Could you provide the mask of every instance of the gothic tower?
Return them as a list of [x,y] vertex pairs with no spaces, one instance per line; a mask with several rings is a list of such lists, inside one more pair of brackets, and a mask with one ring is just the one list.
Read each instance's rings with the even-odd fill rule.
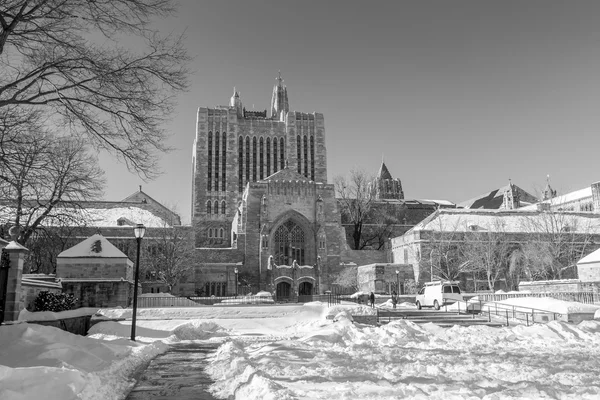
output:
[[196,132],[192,160],[192,220],[196,233],[196,246],[201,247],[230,247],[234,242],[231,226],[246,188],[250,183],[262,181],[287,166],[312,182],[327,183],[327,167],[324,119],[323,114],[290,111],[287,91],[280,73],[271,100],[271,115],[267,116],[267,111],[247,111],[243,106],[239,92],[235,89],[228,106],[209,108],[199,107],[197,114]]
[[274,86],[273,91],[271,103],[271,118],[279,120],[284,121],[286,113],[289,111],[289,104],[288,99],[287,88],[283,84],[283,80],[281,76],[281,71],[280,71],[277,79],[278,83]]
[[404,195],[400,179],[392,177],[383,160],[374,182],[371,185],[371,190],[373,190],[376,200],[392,199],[396,200],[400,200],[404,199]]

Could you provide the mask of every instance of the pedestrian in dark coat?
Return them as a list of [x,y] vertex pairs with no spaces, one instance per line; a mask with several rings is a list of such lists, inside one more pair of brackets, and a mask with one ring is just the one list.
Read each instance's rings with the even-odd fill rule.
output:
[[373,307],[374,309],[375,296],[373,292],[371,292],[369,297],[372,309]]
[[392,299],[393,307],[395,309],[396,309],[397,299],[398,301],[397,296],[395,291],[393,291],[391,299]]

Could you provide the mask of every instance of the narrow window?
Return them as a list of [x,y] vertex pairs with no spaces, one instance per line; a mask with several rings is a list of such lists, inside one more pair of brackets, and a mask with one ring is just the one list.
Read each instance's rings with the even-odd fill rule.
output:
[[226,139],[226,133],[222,131],[222,157],[221,155],[222,163],[222,170],[221,168],[222,179],[221,190],[225,191],[226,189],[226,175],[227,177],[226,168],[226,152],[227,148]]
[[215,181],[214,188],[215,191],[219,191],[219,174],[220,162],[219,157],[220,153],[220,136],[218,130],[215,134],[215,148],[214,177]]
[[256,183],[257,173],[257,141],[256,137],[253,137],[252,145],[253,157],[253,162],[252,177],[253,177],[252,181]]
[[303,139],[304,151],[304,176],[307,177],[308,177],[308,161],[307,163],[308,157],[308,140],[306,134]]
[[214,214],[218,214],[219,212],[219,205],[218,201],[215,201],[214,204]]
[[246,179],[246,183],[250,181],[250,140],[248,136],[246,138],[246,173],[245,177]]
[[271,167],[270,169],[271,163],[271,138],[267,138],[266,141],[266,175],[267,177],[271,175],[270,170],[271,172]]
[[301,139],[300,135],[297,135],[297,171],[300,175],[302,173],[301,168]]
[[244,156],[243,147],[243,137],[241,136],[239,137],[238,146],[238,159],[239,157],[238,164],[238,190],[240,193],[243,189],[243,154]]
[[310,136],[310,143],[311,163],[311,180],[315,181],[315,149],[314,136]]
[[208,173],[207,180],[207,190],[210,191],[212,190],[212,133],[213,132],[209,131],[208,136],[208,156],[207,175]]
[[280,138],[280,169],[284,169],[285,167],[285,149],[284,138]]
[[213,228],[210,228],[208,232],[208,237],[211,238],[213,237]]
[[264,179],[264,144],[263,137],[261,137],[259,143],[259,152],[260,156],[259,163],[259,172],[260,180]]
[[224,230],[225,229],[221,228],[219,230],[219,236],[220,238],[224,238]]
[[211,214],[211,208],[212,204],[209,200],[206,205],[206,214],[209,215]]
[[223,200],[221,203],[221,214],[226,214],[226,202]]
[[277,138],[274,138],[273,143],[273,171],[274,173],[278,171],[278,165],[277,158],[278,160],[277,143]]

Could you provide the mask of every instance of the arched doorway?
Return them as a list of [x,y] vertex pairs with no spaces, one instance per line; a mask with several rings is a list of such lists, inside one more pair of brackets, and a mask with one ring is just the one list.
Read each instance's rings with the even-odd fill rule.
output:
[[291,284],[287,282],[281,282],[276,285],[276,301],[287,301],[290,299],[291,291]]
[[301,302],[309,302],[313,300],[312,298],[313,292],[313,284],[309,282],[303,282],[299,284],[298,291],[298,301]]
[[288,220],[277,228],[274,235],[274,254],[273,254],[275,262],[280,265],[291,265],[295,259],[299,265],[306,265],[306,253],[305,234],[301,227],[292,220]]

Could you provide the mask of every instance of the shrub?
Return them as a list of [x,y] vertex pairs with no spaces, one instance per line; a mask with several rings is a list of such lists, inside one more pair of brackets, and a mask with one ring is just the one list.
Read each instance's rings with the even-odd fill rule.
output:
[[42,291],[37,296],[34,301],[34,307],[35,311],[48,311],[57,312],[64,311],[72,309],[75,305],[77,301],[73,294],[59,293],[53,293],[46,291]]

